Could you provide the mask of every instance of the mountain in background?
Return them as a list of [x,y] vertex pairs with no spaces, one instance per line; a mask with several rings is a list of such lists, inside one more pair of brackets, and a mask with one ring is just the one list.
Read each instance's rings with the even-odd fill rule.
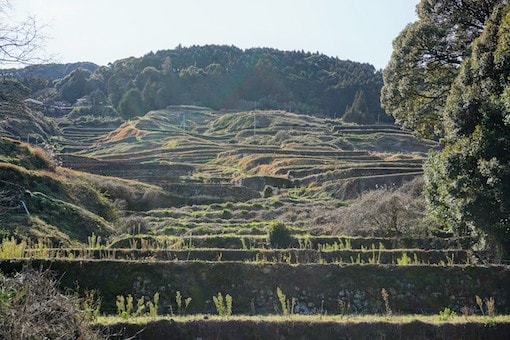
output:
[[301,51],[282,51],[266,48],[255,48],[243,50],[232,46],[207,45],[152,52],[140,58],[129,57],[101,67],[88,63],[31,66],[20,70],[5,70],[1,72],[19,79],[32,91],[32,98],[48,103],[58,101],[73,104],[80,99],[92,105],[108,106],[116,110],[118,115],[126,119],[142,115],[151,110],[165,108],[171,105],[199,105],[218,110],[280,109],[293,112],[313,115],[325,118],[344,118],[349,122],[364,124],[386,123],[394,121],[380,108],[380,92],[382,85],[382,75],[372,65],[342,60],[321,54]]
[[9,76],[20,79],[33,78],[41,78],[53,80],[62,78],[79,68],[81,68],[93,72],[100,66],[90,62],[78,62],[74,63],[69,63],[61,64],[57,63],[32,65],[22,68],[1,69],[0,74],[5,77]]

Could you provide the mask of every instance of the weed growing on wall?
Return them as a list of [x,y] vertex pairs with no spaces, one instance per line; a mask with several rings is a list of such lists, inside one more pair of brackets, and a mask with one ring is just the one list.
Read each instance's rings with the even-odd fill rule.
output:
[[213,301],[217,311],[218,315],[222,317],[228,317],[232,315],[232,303],[233,305],[232,297],[228,294],[227,293],[224,299],[223,295],[219,292],[217,296],[213,296]]
[[283,316],[284,315],[290,315],[294,313],[294,311],[296,303],[296,299],[294,298],[288,300],[282,290],[278,287],[277,288],[277,296],[281,306]]
[[[192,298],[190,297],[186,297],[188,298],[184,299],[184,309],[183,306],[183,300],[182,295],[180,291],[177,291],[176,294],[176,298],[175,298],[177,306],[177,311],[179,315],[183,315],[185,314],[188,307],[192,300]],[[173,316],[173,310],[172,306],[170,306],[171,313]]]
[[442,321],[447,321],[453,318],[457,315],[456,312],[447,307],[445,307],[444,310],[439,312],[439,320]]
[[381,293],[385,306],[385,311],[387,316],[391,316],[392,315],[392,311],[390,307],[389,300],[389,295],[386,289],[384,288],[381,289]]
[[[476,294],[475,299],[477,304],[480,310],[482,315],[486,315],[490,317],[494,317],[496,314],[495,305],[495,301],[493,297],[488,298],[483,301],[483,299],[477,295]],[[486,308],[484,310],[484,303]]]
[[133,295],[129,294],[126,298],[122,295],[117,296],[116,300],[117,312],[120,318],[127,319],[134,317],[147,316],[156,317],[158,314],[157,310],[159,306],[159,293],[156,292],[153,297],[153,301],[149,300],[146,303],[144,295],[138,299],[135,307]]

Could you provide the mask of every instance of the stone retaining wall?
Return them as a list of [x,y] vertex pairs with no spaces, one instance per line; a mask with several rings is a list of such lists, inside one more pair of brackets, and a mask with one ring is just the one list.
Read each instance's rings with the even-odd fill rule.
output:
[[[193,297],[189,312],[213,313],[212,296],[218,293],[229,294],[233,297],[234,313],[249,314],[275,313],[280,306],[275,289],[279,286],[289,299],[296,298],[295,311],[304,314],[325,311],[329,314],[348,313],[384,313],[384,305],[380,289],[385,288],[389,294],[389,304],[395,313],[425,313],[435,314],[447,307],[459,310],[464,306],[476,308],[475,295],[485,298],[494,297],[498,312],[510,312],[510,266],[423,266],[310,264],[302,265],[226,262],[184,262],[98,261],[32,260],[31,265],[36,268],[51,268],[61,280],[63,286],[74,288],[77,282],[82,289],[97,289],[103,294],[105,311],[115,312],[115,296],[131,294],[138,298],[142,296],[151,297],[157,292],[161,294],[160,305],[163,312],[168,312],[170,304],[175,304],[175,294],[179,290],[183,297]],[[2,261],[0,265],[1,270],[8,273],[18,270],[29,261]]]

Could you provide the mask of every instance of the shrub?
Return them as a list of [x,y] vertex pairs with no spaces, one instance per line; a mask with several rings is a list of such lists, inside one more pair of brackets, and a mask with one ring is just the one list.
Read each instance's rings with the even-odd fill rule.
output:
[[92,330],[87,321],[87,314],[77,308],[81,302],[76,296],[63,294],[57,289],[58,284],[51,272],[26,268],[12,277],[0,276],[0,338],[8,340],[13,339],[102,339],[100,335]]
[[270,247],[275,248],[286,248],[290,246],[292,239],[290,231],[284,223],[280,222],[275,222],[277,223],[272,224],[268,232],[267,241]]
[[125,233],[133,235],[142,234],[146,234],[149,229],[149,224],[147,220],[142,217],[136,216],[128,216],[130,217],[121,218],[118,223],[119,227],[118,231],[121,233]]
[[358,234],[366,234],[371,233],[375,235],[382,236],[419,235],[428,234],[428,229],[424,227],[425,215],[425,201],[419,190],[419,184],[412,182],[397,190],[391,189],[381,189],[369,191],[363,194],[360,198],[353,202],[347,207],[340,207],[338,212],[340,215],[337,222],[338,228],[337,232],[341,232],[345,233],[345,230],[355,229]]

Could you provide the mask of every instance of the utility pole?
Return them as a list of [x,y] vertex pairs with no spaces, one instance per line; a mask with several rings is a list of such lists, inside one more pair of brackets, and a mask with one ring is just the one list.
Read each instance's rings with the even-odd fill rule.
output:
[[186,115],[187,114],[183,113],[182,120],[180,127],[184,132],[185,134],[186,130]]

